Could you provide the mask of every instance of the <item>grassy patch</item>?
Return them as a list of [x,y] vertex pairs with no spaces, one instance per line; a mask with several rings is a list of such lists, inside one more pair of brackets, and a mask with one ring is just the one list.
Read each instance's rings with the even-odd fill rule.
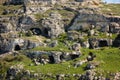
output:
[[101,9],[102,13],[107,14],[113,13],[113,15],[120,16],[120,9],[119,11],[120,7],[120,4],[105,4],[101,7],[102,11]]
[[82,49],[83,54],[85,54],[85,57],[87,53],[88,55],[88,52],[94,52],[92,53],[96,54],[96,59],[93,61],[99,61],[101,63],[99,67],[97,69],[99,72],[102,71],[101,73],[107,74],[107,72],[113,72],[111,73],[119,72],[120,70],[119,66],[120,66],[119,62],[120,64],[120,49],[118,48],[110,48],[106,47],[101,49],[96,50],[90,49]]
[[114,39],[117,37],[117,34],[113,34],[110,36],[105,33],[100,32],[98,36],[89,36],[89,38],[100,38],[101,40],[101,38]]
[[85,67],[85,65],[82,66],[78,68],[74,68],[72,65],[69,69],[68,66],[71,65],[70,62],[63,62],[65,63],[55,64],[49,64],[36,66],[26,67],[27,69],[39,72],[46,74],[48,73],[57,74],[70,74],[79,73],[83,73],[84,72],[83,67]]
[[[84,67],[85,67],[87,63],[86,63],[81,66],[77,68],[74,68],[73,65],[74,61],[77,61],[86,59],[86,56],[87,58],[89,52],[94,52],[92,53],[96,54],[96,56],[95,60],[92,61],[94,62],[98,62],[101,64],[95,69],[99,72],[102,73],[106,76],[108,73],[106,72],[113,72],[111,73],[119,72],[120,70],[119,65],[120,67],[119,61],[120,63],[120,50],[117,48],[111,48],[106,47],[96,50],[84,48],[81,49],[81,51],[83,54],[81,57],[74,60],[69,61],[58,64],[49,64],[45,65],[33,66],[26,66],[27,69],[39,72],[46,74],[48,73],[57,74],[63,74],[61,73],[72,74],[76,73],[80,74],[86,72],[84,71]],[[68,66],[71,66],[69,69]]]
[[15,16],[17,14],[14,14],[10,13],[12,14],[2,15],[2,14],[4,10],[18,10],[22,8],[22,5],[12,5],[6,6],[0,5],[0,16]]
[[51,64],[41,65],[41,64],[37,66],[31,65],[33,66],[29,66],[30,64],[34,64],[29,58],[24,55],[20,54],[21,55],[15,56],[16,57],[9,55],[11,56],[8,56],[3,59],[1,59],[0,65],[1,69],[0,67],[0,72],[2,72],[2,73],[6,71],[8,67],[10,67],[12,65],[18,64],[22,63],[23,64],[25,69],[32,71],[37,72],[44,74],[50,73],[54,75],[57,74],[81,74],[85,72],[84,68],[88,64],[86,63],[81,66],[77,68],[74,68],[73,63],[75,63],[77,61],[86,59],[87,55],[88,57],[89,52],[94,52],[92,53],[96,54],[96,58],[91,62],[98,62],[101,64],[96,68],[97,72],[102,73],[103,73],[105,77],[106,76],[108,75],[108,72],[115,73],[115,72],[119,72],[120,70],[120,63],[119,65],[120,61],[120,50],[119,48],[103,47],[105,48],[97,49],[97,50],[85,48],[81,48],[82,55],[81,57],[74,60],[72,60],[64,62],[57,64]]
[[68,47],[63,44],[64,43],[59,42],[58,46],[54,47],[44,47],[40,46],[42,47],[37,47],[33,49],[30,50],[32,51],[60,51],[67,52],[71,52],[73,50],[69,50]]
[[73,12],[65,10],[47,10],[46,12],[42,14],[42,13],[35,14],[36,19],[39,20],[43,18],[49,17],[49,14],[52,12],[57,12],[61,14],[63,19],[67,19],[65,18],[69,19],[71,19],[67,21],[68,24],[71,20],[72,19],[73,19],[75,12]]

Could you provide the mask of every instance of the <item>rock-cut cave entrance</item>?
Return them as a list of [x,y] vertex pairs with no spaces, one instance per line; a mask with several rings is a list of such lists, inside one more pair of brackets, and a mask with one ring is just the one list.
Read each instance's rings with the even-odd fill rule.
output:
[[32,28],[30,29],[34,35],[38,35],[42,34],[41,30],[38,28]]
[[17,51],[21,50],[21,49],[19,45],[15,45],[15,46],[14,50]]
[[52,55],[50,56],[49,57],[50,63],[55,63],[54,57]]
[[50,31],[46,28],[44,28],[43,31],[43,35],[47,37],[49,37],[48,31]]
[[73,54],[71,55],[71,59],[75,59],[79,57],[79,55]]
[[60,55],[60,60],[63,60],[64,58],[64,56],[62,55]]
[[99,47],[103,47],[108,46],[108,44],[106,40],[102,40],[100,41],[99,42]]

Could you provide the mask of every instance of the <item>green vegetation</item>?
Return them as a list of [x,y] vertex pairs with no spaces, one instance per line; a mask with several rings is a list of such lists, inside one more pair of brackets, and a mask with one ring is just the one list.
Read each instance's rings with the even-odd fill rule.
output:
[[[112,48],[106,47],[96,50],[92,49],[82,48],[81,51],[83,55],[81,57],[74,60],[69,61],[60,63],[61,64],[52,64],[40,65],[36,66],[32,65],[34,66],[29,66],[29,64],[33,64],[33,63],[29,58],[24,55],[21,54],[14,57],[15,56],[11,56],[11,55],[3,59],[1,59],[0,65],[2,65],[1,67],[2,71],[0,72],[6,71],[2,69],[6,69],[5,66],[9,67],[9,66],[14,64],[18,64],[22,63],[24,65],[25,69],[32,70],[30,71],[40,72],[44,74],[50,73],[55,74],[60,74],[64,73],[69,74],[80,73],[78,74],[84,73],[85,70],[84,69],[87,63],[86,63],[81,66],[77,68],[74,68],[73,64],[77,61],[86,59],[86,56],[87,58],[89,52],[93,52],[96,56],[95,60],[91,61],[93,62],[97,62],[101,64],[96,68],[97,72],[102,73],[106,75],[109,73],[107,72],[113,72],[111,73],[119,72],[120,70],[119,65],[120,67],[119,61],[120,63],[120,52],[119,48]],[[4,63],[4,67],[3,65]]]
[[107,14],[108,14],[112,13],[113,15],[120,16],[120,9],[119,11],[120,7],[120,4],[105,4],[101,7],[102,11],[101,9],[102,13]]
[[31,62],[31,60],[24,55],[22,54],[17,54],[15,57],[13,54],[9,54],[11,55],[8,55],[2,58],[0,58],[0,74],[4,75],[2,76],[5,77],[6,72],[8,69],[10,67],[14,65],[22,63],[26,65],[29,65],[27,64]]
[[70,22],[74,17],[76,13],[74,12],[73,12],[66,10],[47,10],[45,13],[41,14],[42,13],[35,14],[36,19],[39,20],[43,18],[49,17],[49,14],[52,12],[57,12],[61,14],[63,19],[66,19],[66,21],[63,21],[67,24],[71,23]]
[[37,47],[30,50],[33,51],[60,51],[67,52],[71,52],[73,50],[69,50],[67,46],[65,46],[62,42],[58,42],[58,45],[55,47],[43,47],[45,46]]
[[[96,50],[92,49],[82,48],[81,51],[83,55],[79,58],[76,59],[72,61],[73,60],[66,62],[65,62],[58,64],[49,64],[42,66],[43,65],[35,66],[30,66],[32,67],[26,66],[26,68],[32,70],[39,71],[46,74],[47,73],[51,73],[55,74],[62,73],[71,73],[69,74],[78,73],[83,73],[84,71],[84,67],[85,67],[87,63],[81,66],[82,67],[74,68],[73,65],[74,61],[77,61],[86,59],[86,56],[87,58],[89,52],[93,52],[96,56],[95,60],[93,60],[93,62],[97,62],[101,64],[96,68],[97,71],[106,75],[107,75],[107,72],[113,72],[111,73],[119,72],[120,70],[119,65],[120,67],[119,61],[120,63],[120,52],[119,48],[111,48],[106,47]],[[71,67],[68,69],[67,69],[70,64]]]
[[104,33],[100,32],[98,36],[89,36],[89,38],[101,38],[99,39],[103,38],[110,39],[115,39],[117,36],[117,34],[111,34],[107,35],[107,33],[103,32]]
[[40,41],[44,41],[46,38],[42,36],[38,35],[40,36],[34,35],[33,34],[30,30],[26,33],[22,32],[21,32],[16,33],[18,34],[20,38],[27,40],[38,42]]
[[22,5],[12,5],[6,6],[0,5],[0,15],[3,16],[17,16],[17,15],[12,13],[10,14],[4,15],[2,14],[4,10],[13,10],[11,11],[16,10],[18,10],[22,8]]
[[85,55],[89,53],[87,52],[94,52],[92,53],[96,54],[96,58],[93,62],[97,61],[100,62],[100,65],[97,69],[98,71],[104,74],[107,74],[107,72],[113,72],[111,73],[119,72],[120,70],[119,65],[120,67],[119,61],[120,63],[120,49],[118,48],[111,48],[105,47],[97,50],[89,49],[84,49],[80,50],[84,53],[82,54],[86,54]]

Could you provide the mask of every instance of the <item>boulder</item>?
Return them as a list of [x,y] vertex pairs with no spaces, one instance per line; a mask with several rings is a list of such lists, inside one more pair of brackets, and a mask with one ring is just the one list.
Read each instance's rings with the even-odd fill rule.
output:
[[81,45],[81,46],[85,48],[89,48],[89,46],[90,46],[88,41],[84,41],[86,42],[82,42]]
[[120,25],[119,24],[115,22],[111,22],[109,26],[110,28],[110,32],[113,33],[119,33],[120,31]]
[[10,23],[0,23],[0,33],[6,33],[11,32],[15,30],[14,26]]
[[56,74],[56,79],[59,80],[63,80],[65,76],[65,74],[58,74],[57,76]]
[[74,64],[75,69],[76,68],[79,67],[88,61],[86,60],[81,60],[83,61],[79,61]]
[[72,46],[72,50],[79,51],[81,46],[80,43],[74,43]]
[[51,60],[49,60],[54,62],[52,63],[60,63],[61,62],[61,58],[60,57],[62,54],[62,52],[51,52],[52,55],[50,57]]
[[68,39],[71,40],[75,40],[79,39],[80,35],[80,33],[76,31],[68,31],[67,34]]
[[94,49],[94,48],[98,48],[98,39],[96,38],[89,38],[89,40],[88,40],[90,45],[89,48]]
[[89,65],[88,63],[85,69],[87,70],[92,69],[93,69],[97,66],[94,65],[89,63]]
[[120,72],[116,73],[115,72],[114,80],[119,80],[120,78]]

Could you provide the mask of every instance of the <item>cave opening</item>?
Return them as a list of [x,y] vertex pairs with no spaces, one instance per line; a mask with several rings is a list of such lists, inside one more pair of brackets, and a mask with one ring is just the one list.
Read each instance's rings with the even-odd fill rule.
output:
[[41,35],[42,33],[40,29],[38,28],[32,28],[30,29],[34,35]]
[[17,51],[21,50],[20,46],[18,45],[16,45],[14,50]]
[[55,63],[54,57],[53,56],[49,56],[50,63]]
[[63,60],[64,58],[64,56],[62,55],[60,55],[60,60]]
[[100,41],[99,42],[99,47],[103,47],[108,46],[108,44],[106,40],[102,40]]
[[43,35],[47,37],[49,36],[48,31],[50,31],[46,28],[44,28],[43,32],[44,34]]
[[73,54],[71,55],[71,59],[75,59],[79,57],[79,55]]

